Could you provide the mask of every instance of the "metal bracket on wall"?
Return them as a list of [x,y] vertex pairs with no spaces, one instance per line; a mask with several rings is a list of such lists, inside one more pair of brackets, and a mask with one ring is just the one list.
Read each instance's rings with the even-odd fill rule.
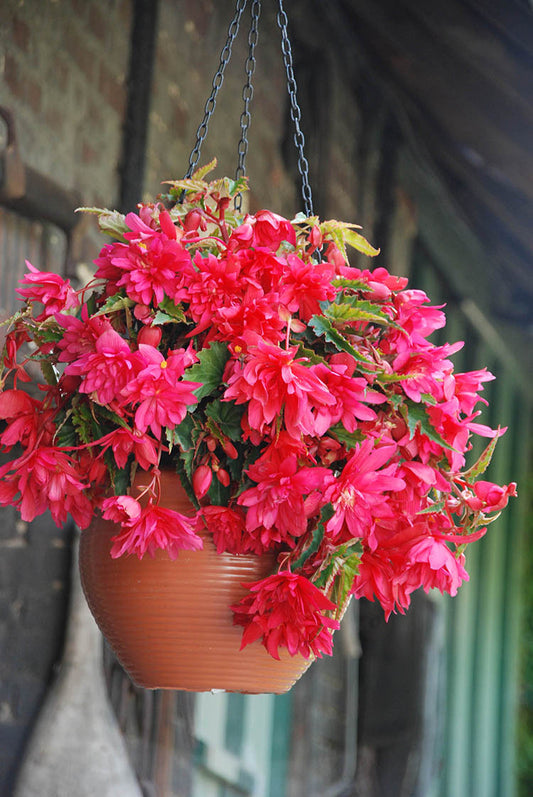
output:
[[78,219],[73,211],[82,204],[81,196],[78,192],[66,189],[48,177],[25,165],[20,154],[17,143],[15,122],[13,112],[0,105],[0,117],[5,128],[5,145],[0,154],[0,204],[15,211],[26,218],[48,221],[54,224],[67,234],[76,226]]

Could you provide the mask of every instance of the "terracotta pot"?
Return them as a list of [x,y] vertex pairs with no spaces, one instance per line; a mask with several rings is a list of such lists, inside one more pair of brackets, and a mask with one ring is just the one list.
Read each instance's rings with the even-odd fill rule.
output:
[[[282,693],[287,691],[312,663],[300,655],[293,657],[283,650],[281,661],[273,659],[258,640],[240,651],[242,628],[234,626],[230,605],[238,601],[246,592],[241,583],[256,580],[270,573],[273,565],[272,556],[218,554],[210,537],[206,532],[202,551],[181,551],[177,560],[171,560],[165,552],[159,550],[154,558],[147,556],[140,560],[134,555],[111,559],[111,537],[118,533],[118,526],[100,518],[82,532],[80,546],[80,571],[83,588],[91,611],[122,665],[137,684],[146,688],[177,689],[195,691],[223,690],[250,693]],[[194,510],[176,475],[163,473],[161,504],[190,516]]]

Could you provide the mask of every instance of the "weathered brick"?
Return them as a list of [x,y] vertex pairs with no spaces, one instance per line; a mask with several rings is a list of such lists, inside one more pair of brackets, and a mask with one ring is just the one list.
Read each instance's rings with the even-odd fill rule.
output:
[[27,23],[17,16],[14,16],[12,22],[12,40],[18,49],[24,52],[28,52],[30,43],[30,29]]
[[119,79],[109,68],[105,62],[101,62],[100,67],[98,88],[103,98],[121,117],[124,113],[126,94],[123,80]]
[[76,29],[72,23],[68,29],[66,35],[65,45],[68,55],[79,68],[87,80],[92,81],[96,72],[95,55],[87,45],[86,40]]

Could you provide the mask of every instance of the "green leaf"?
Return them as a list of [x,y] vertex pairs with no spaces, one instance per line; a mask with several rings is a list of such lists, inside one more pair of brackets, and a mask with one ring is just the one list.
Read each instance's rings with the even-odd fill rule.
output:
[[128,297],[118,293],[109,297],[101,308],[97,312],[92,315],[96,316],[105,315],[131,308],[134,304],[133,300]]
[[311,555],[317,551],[323,539],[325,531],[325,525],[334,514],[334,510],[332,504],[328,504],[321,508],[321,515],[317,526],[313,533],[313,536],[310,542],[299,555],[297,559],[291,563],[291,569],[294,570],[301,568],[305,562]]
[[98,223],[101,231],[106,234],[123,240],[124,233],[130,231],[125,221],[125,215],[115,210],[104,209],[95,207],[81,207],[76,209],[76,212],[84,212],[99,215]]
[[435,429],[432,424],[424,404],[418,404],[411,400],[407,399],[402,408],[401,411],[408,426],[410,434],[410,439],[412,439],[418,427],[421,433],[442,447],[448,450],[454,451],[453,447],[448,444]]
[[480,475],[486,471],[491,461],[497,443],[500,435],[497,436],[493,437],[476,462],[467,470],[461,474],[466,481],[471,483]]
[[237,442],[241,441],[242,429],[241,422],[245,407],[236,405],[233,401],[222,401],[217,399],[205,406],[205,414],[216,423],[219,427],[232,441]]
[[210,500],[213,505],[222,506],[227,506],[231,495],[230,487],[224,487],[219,481],[214,473],[208,493],[208,495]]
[[158,306],[158,311],[153,322],[158,325],[172,322],[187,323],[187,319],[181,305],[177,305],[170,297],[165,296]]
[[380,250],[373,247],[363,236],[352,229],[347,229],[344,234],[345,243],[366,255],[373,257],[379,254]]
[[321,231],[325,238],[331,239],[341,251],[345,259],[347,259],[346,244],[369,256],[374,256],[378,254],[380,250],[373,247],[361,234],[356,232],[355,228],[361,228],[357,225],[333,220],[328,220],[320,224]]
[[48,385],[55,386],[57,383],[57,377],[56,372],[52,364],[46,359],[40,360],[40,367],[44,378]]
[[113,483],[114,491],[115,495],[125,495],[130,485],[130,467],[128,464],[123,468],[117,468],[115,464],[114,470]]
[[356,444],[361,442],[364,438],[363,434],[359,431],[351,432],[347,431],[341,423],[339,423],[329,429],[329,433],[333,434],[338,441],[346,446],[347,449],[351,449],[355,447]]
[[355,321],[371,322],[387,326],[395,326],[388,315],[378,309],[376,305],[371,302],[363,300],[358,300],[356,296],[347,297],[340,303],[331,303],[325,312],[327,317],[335,321],[340,321],[344,323],[351,323]]
[[336,581],[332,599],[337,604],[338,608],[336,614],[337,619],[342,615],[346,606],[355,577],[358,575],[361,558],[361,551],[353,551],[341,558],[341,562]]
[[434,513],[440,513],[446,507],[446,503],[443,499],[442,501],[435,502],[435,503],[421,510],[416,513],[418,515],[422,515]]
[[225,367],[230,355],[226,344],[221,342],[213,341],[208,348],[201,350],[198,354],[199,362],[187,369],[185,373],[186,379],[197,382],[201,382],[202,386],[193,391],[199,400],[215,392],[223,383],[223,375]]
[[[350,354],[360,363],[360,367],[364,369],[364,364],[371,366],[373,364],[359,353],[339,331],[334,328],[332,321],[324,316],[314,315],[307,325],[312,328],[316,335],[325,337],[327,341],[331,343],[340,351],[344,351]],[[373,367],[367,370],[374,370]]]
[[312,364],[316,364],[323,363],[327,362],[325,358],[318,354],[313,350],[305,347],[301,342],[298,346],[298,355],[302,357],[306,357]]
[[370,292],[374,289],[362,280],[351,279],[343,277],[337,277],[331,283],[336,287],[358,291]]
[[193,179],[198,180],[203,180],[204,177],[216,168],[217,164],[217,159],[213,158],[210,162],[198,168],[192,175]]

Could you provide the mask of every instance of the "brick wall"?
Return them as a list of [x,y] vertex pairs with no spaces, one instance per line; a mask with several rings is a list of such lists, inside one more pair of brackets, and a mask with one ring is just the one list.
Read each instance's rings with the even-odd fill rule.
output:
[[[69,2],[46,0],[5,0],[0,6],[0,104],[12,110],[22,162],[54,180],[61,188],[78,190],[84,204],[113,204],[118,194],[118,166],[125,99],[125,82],[129,51],[130,5],[128,1],[73,0]],[[14,776],[35,718],[44,699],[61,653],[69,591],[70,529],[57,529],[48,515],[28,524],[18,520],[13,509],[0,511],[0,796],[12,795]],[[18,274],[27,256],[39,267],[63,270],[65,260],[42,262],[43,249],[35,245],[37,222],[30,223],[10,212],[0,218],[0,274]],[[86,246],[77,231],[75,253],[95,257],[90,233]],[[0,280],[1,286],[11,295],[0,297],[0,306],[10,306],[16,277]],[[87,222],[83,222],[80,229],[87,232]],[[8,237],[17,245],[7,246]]]
[[15,0],[5,0],[0,6],[0,104],[10,107],[14,113],[21,153],[25,162],[54,179],[65,188],[80,190],[85,202],[114,203],[117,193],[117,165],[120,155],[122,122],[125,100],[125,84],[128,61],[128,42],[131,10],[129,0],[71,0],[29,0],[23,4]]

